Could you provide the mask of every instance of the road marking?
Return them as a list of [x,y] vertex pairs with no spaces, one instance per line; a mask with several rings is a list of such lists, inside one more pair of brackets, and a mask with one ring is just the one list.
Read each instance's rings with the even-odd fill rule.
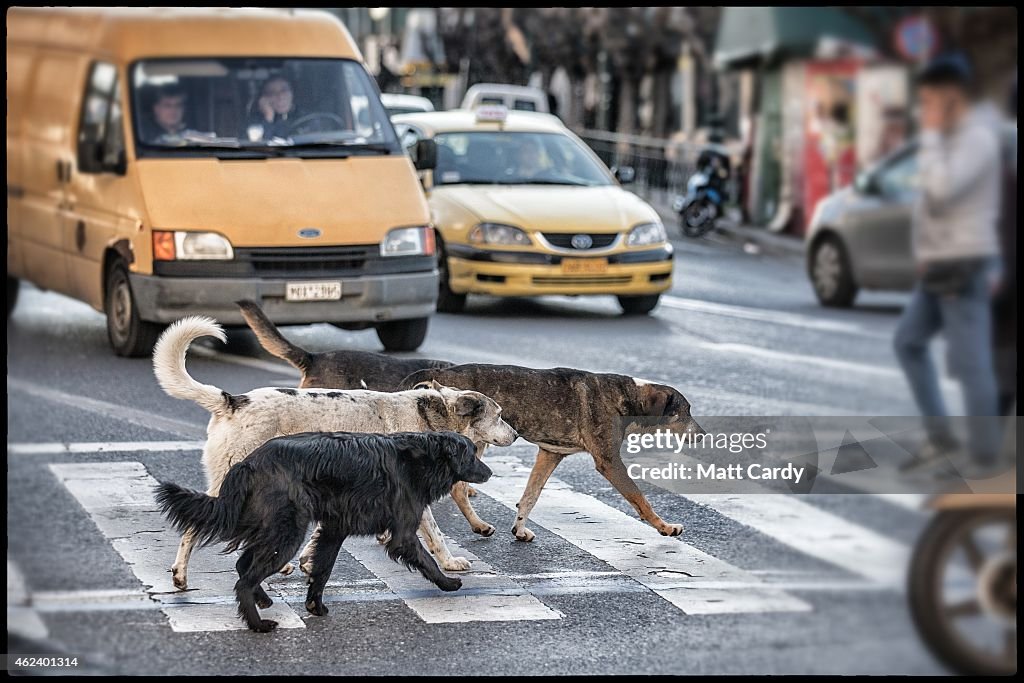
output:
[[262,370],[275,374],[282,375],[297,379],[301,378],[300,371],[289,365],[264,360],[220,351],[204,346],[193,344],[188,351],[200,356],[221,360],[230,363]]
[[759,308],[720,303],[671,295],[664,295],[660,298],[662,306],[678,310],[722,316],[821,331],[851,334],[878,339],[891,339],[891,334],[869,330],[861,324],[834,320],[825,320],[813,316],[772,309]]
[[[597,557],[651,590],[688,614],[707,614],[810,611],[809,604],[759,580],[751,574],[700,551],[677,539],[663,537],[650,526],[589,496],[572,490],[567,484],[553,478],[548,482],[529,519],[583,550]],[[496,476],[477,488],[514,511],[527,481],[530,468],[511,456],[487,457],[487,462]],[[743,586],[743,590],[722,587],[737,584]]]
[[687,498],[708,507],[733,520],[750,527],[803,553],[887,586],[902,586],[905,578],[910,552],[907,547],[891,539],[788,495],[778,494],[688,494]]
[[[173,561],[179,540],[178,534],[169,529],[153,498],[153,489],[158,483],[139,462],[49,464],[49,468],[82,506],[114,548],[129,565],[152,599],[161,603],[194,603],[190,609],[162,609],[174,631],[183,632],[238,630],[247,628],[237,616],[234,601],[202,603],[204,596],[232,594],[236,576],[233,557],[223,555],[210,549],[199,549],[193,555],[189,570],[190,585],[198,589],[182,594],[174,590],[168,568]],[[260,611],[264,617],[278,621],[281,628],[304,628],[304,623],[290,607],[278,601],[269,609]]]
[[446,593],[436,588],[417,572],[412,572],[389,558],[373,537],[347,539],[342,547],[372,573],[384,580],[391,591],[401,598],[425,623],[460,623],[474,621],[515,621],[561,619],[563,614],[549,608],[523,588],[450,539],[446,541],[453,556],[465,556],[472,564],[472,570],[456,574],[463,582],[463,587],[456,592]]
[[205,445],[205,441],[156,441],[152,442],[93,442],[71,443],[52,442],[46,443],[20,443],[8,444],[8,453],[19,455],[59,454],[90,454],[108,452],[162,452],[201,451]]
[[47,628],[35,609],[23,576],[15,563],[7,557],[7,626],[8,634],[16,634],[31,640],[42,640],[48,637]]
[[182,436],[192,437],[205,436],[205,427],[185,421],[167,417],[121,405],[40,386],[34,383],[14,378],[8,376],[8,390],[13,389],[46,400],[101,415],[108,418],[130,423],[149,429],[154,429]]

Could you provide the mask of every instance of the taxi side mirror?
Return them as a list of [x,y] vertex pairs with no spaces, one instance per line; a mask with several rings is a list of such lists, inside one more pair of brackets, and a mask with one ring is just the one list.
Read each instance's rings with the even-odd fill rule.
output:
[[633,183],[635,179],[635,169],[630,166],[623,166],[621,167],[613,167],[612,172],[619,183],[624,185]]
[[427,139],[418,140],[413,150],[413,158],[414,166],[418,171],[433,170],[437,166],[437,149],[436,144],[433,140]]

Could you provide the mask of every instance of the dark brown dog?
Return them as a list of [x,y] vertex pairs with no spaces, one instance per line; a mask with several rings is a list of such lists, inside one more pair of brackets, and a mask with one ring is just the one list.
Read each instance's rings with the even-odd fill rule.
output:
[[[466,364],[446,368],[419,370],[403,380],[402,388],[435,383],[476,391],[491,397],[503,407],[502,417],[526,440],[540,448],[519,507],[512,532],[519,541],[531,541],[535,534],[524,525],[550,475],[566,455],[584,451],[590,453],[597,469],[633,507],[642,518],[667,537],[682,534],[683,525],[666,523],[653,510],[645,497],[628,474],[619,452],[624,429],[630,417],[659,417],[659,424],[676,431],[703,434],[703,430],[690,415],[690,404],[682,394],[671,387],[621,375],[593,373],[569,368],[537,369],[504,365]],[[468,500],[464,485],[456,484],[451,495],[475,531],[484,535],[493,534],[493,527],[479,519]]]
[[243,317],[262,345],[269,353],[286,361],[302,372],[301,388],[362,389],[391,392],[400,390],[398,386],[402,379],[419,369],[448,367],[454,364],[447,361],[424,359],[400,359],[378,353],[349,350],[341,350],[318,353],[308,352],[285,339],[256,303],[250,300],[237,301]]

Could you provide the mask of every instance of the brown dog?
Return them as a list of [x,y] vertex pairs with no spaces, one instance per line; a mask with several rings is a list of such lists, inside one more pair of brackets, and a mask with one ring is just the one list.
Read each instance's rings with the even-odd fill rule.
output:
[[[426,369],[415,372],[401,383],[405,389],[425,384],[430,388],[438,383],[481,393],[494,399],[503,407],[503,417],[518,433],[520,437],[537,445],[539,450],[524,493],[518,504],[516,520],[512,532],[519,541],[532,541],[535,534],[524,525],[550,475],[566,455],[584,451],[590,453],[597,469],[633,507],[642,518],[667,537],[682,534],[683,525],[666,523],[653,510],[644,495],[629,476],[620,456],[622,429],[631,417],[659,417],[661,424],[673,430],[701,434],[705,432],[690,415],[690,404],[682,394],[671,387],[621,375],[593,373],[569,368],[537,369],[504,365],[466,364],[437,369]],[[493,527],[479,519],[468,500],[464,485],[456,484],[451,495],[475,531],[484,535],[493,534]]]
[[398,391],[401,380],[419,369],[448,367],[454,364],[447,361],[424,359],[401,359],[378,353],[350,350],[342,350],[318,353],[308,352],[285,339],[256,303],[249,300],[237,301],[243,317],[258,339],[263,348],[273,355],[286,361],[302,372],[302,378],[298,388],[365,389],[390,392]]

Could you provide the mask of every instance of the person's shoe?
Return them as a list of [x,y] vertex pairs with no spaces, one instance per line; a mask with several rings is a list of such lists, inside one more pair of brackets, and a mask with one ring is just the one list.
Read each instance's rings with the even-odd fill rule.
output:
[[928,440],[915,454],[913,459],[900,466],[899,470],[907,474],[930,473],[957,473],[952,460],[961,454],[958,444],[952,440]]

